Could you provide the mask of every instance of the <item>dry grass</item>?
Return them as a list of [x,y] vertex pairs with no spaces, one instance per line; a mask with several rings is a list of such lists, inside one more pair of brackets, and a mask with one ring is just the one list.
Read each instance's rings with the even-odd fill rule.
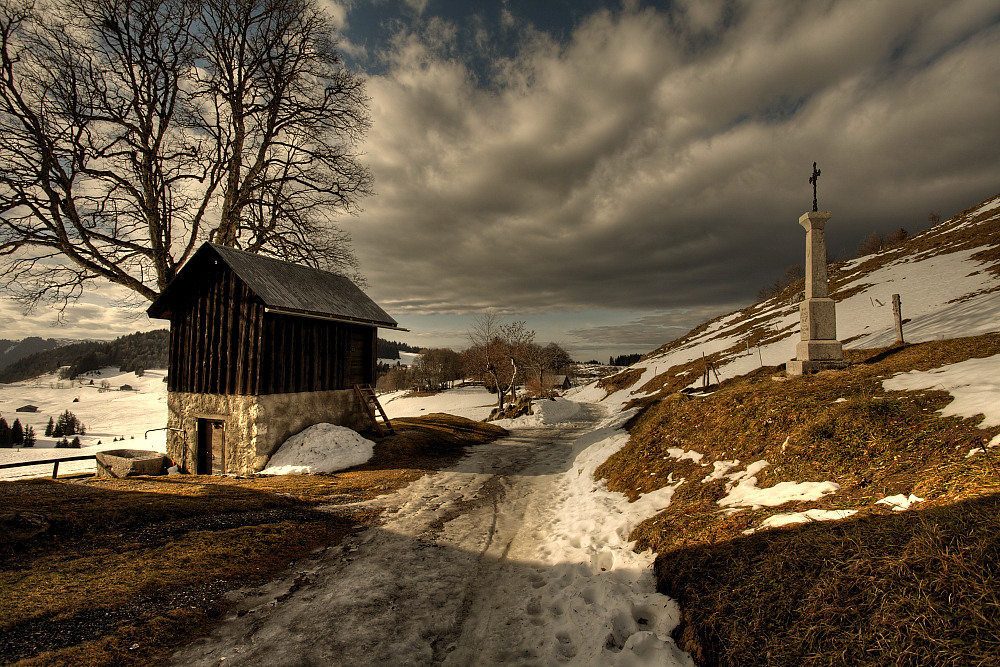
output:
[[603,378],[597,382],[597,386],[606,392],[605,397],[619,391],[632,387],[641,377],[645,369],[639,368],[634,368],[625,370],[613,375]]
[[466,446],[496,439],[506,432],[497,427],[445,415],[392,421],[398,433],[377,443],[374,457],[365,465],[335,474],[244,478],[188,476],[78,482],[35,480],[0,484],[1,525],[5,539],[0,542],[0,662],[26,665],[143,664],[160,661],[173,650],[211,629],[226,608],[224,593],[235,588],[264,582],[299,559],[337,542],[358,526],[378,520],[373,512],[338,510],[329,506],[385,494],[459,459]]
[[[991,664],[985,656],[1000,654],[1000,612],[996,586],[1000,493],[1000,457],[993,453],[966,458],[970,449],[985,444],[1000,428],[978,429],[978,419],[943,418],[936,412],[951,400],[942,391],[886,392],[881,387],[882,378],[901,371],[930,368],[971,358],[1000,354],[1000,334],[879,350],[849,351],[849,369],[786,380],[775,367],[723,382],[713,395],[700,397],[664,392],[642,402],[643,410],[630,424],[630,443],[598,469],[610,488],[634,496],[663,486],[669,475],[683,480],[667,510],[639,525],[632,535],[641,548],[655,548],[660,589],[680,601],[686,617],[678,638],[705,665],[892,664]],[[701,483],[715,461],[740,459],[740,468],[764,458],[772,464],[757,475],[760,488],[784,481],[835,481],[842,490],[820,501],[722,514],[716,501],[726,494],[723,480]],[[809,508],[859,510],[854,519],[743,535],[770,515]],[[873,501],[896,493],[915,493],[926,501],[902,516]],[[701,451],[705,466],[670,457],[668,448]],[[679,367],[661,375],[681,377],[691,370]]]
[[834,524],[815,524],[671,550],[657,558],[655,570],[660,590],[679,601],[685,616],[677,636],[702,665],[995,665],[1000,647],[1000,493],[952,504],[897,514],[871,515]]

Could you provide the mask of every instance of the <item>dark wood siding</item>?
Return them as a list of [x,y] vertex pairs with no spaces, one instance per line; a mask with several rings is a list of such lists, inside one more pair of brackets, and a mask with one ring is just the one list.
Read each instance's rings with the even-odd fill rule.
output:
[[376,331],[374,327],[272,313],[265,315],[263,330],[262,360],[260,366],[261,394],[348,389],[355,384],[370,384],[374,382],[374,360],[372,356]]
[[222,263],[216,263],[201,275],[189,292],[172,304],[168,388],[172,391],[200,393],[250,395],[348,389],[355,384],[374,384],[377,327],[267,312],[259,299],[238,276]]
[[241,280],[223,266],[216,265],[190,293],[172,306],[168,387],[172,391],[221,394],[256,394],[259,390],[259,375],[256,364],[261,343],[260,330],[265,308]]

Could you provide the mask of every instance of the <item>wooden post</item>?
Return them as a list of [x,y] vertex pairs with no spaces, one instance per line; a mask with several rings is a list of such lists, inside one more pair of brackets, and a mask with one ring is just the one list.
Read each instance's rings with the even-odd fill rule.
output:
[[900,345],[904,343],[901,313],[901,302],[899,294],[893,294],[892,299],[893,313],[896,332],[896,344]]

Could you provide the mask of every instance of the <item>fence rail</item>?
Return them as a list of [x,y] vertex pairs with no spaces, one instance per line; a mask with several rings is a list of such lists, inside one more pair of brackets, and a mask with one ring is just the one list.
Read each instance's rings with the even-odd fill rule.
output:
[[96,455],[83,455],[53,459],[37,460],[0,464],[0,469],[20,467],[36,465],[44,465],[53,464],[52,480],[57,478],[59,464],[62,462],[87,460],[92,459],[96,460]]

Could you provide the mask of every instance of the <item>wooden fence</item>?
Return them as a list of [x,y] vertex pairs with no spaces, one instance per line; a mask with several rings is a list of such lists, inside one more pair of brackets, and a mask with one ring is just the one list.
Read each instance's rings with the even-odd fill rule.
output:
[[96,455],[83,455],[54,459],[37,460],[16,462],[12,463],[0,464],[0,469],[20,467],[36,465],[44,465],[53,464],[52,479],[56,479],[58,474],[58,469],[61,462],[86,460],[93,459],[96,461]]

